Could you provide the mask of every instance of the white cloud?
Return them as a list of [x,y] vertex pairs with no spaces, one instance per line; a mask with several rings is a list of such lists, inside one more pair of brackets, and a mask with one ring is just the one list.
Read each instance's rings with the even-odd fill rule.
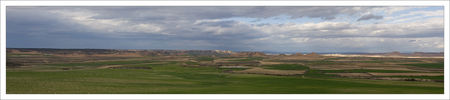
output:
[[288,35],[291,37],[397,37],[432,36],[437,34],[441,34],[443,31],[443,25],[442,18],[435,18],[431,19],[415,22],[403,23],[395,23],[391,24],[387,23],[383,24],[363,24],[344,22],[330,22],[310,23],[296,24],[292,23],[288,24],[269,24],[257,26],[253,26],[256,30],[260,30],[269,34],[275,35],[280,34]]
[[158,25],[150,23],[139,23],[133,22],[123,19],[98,19],[92,18],[100,14],[87,11],[77,11],[57,10],[53,10],[49,12],[55,13],[60,15],[66,19],[72,22],[77,23],[94,30],[95,31],[103,33],[109,33],[119,35],[126,35],[131,33],[144,34],[169,34],[161,31],[164,29]]
[[443,16],[444,13],[443,10],[437,10],[435,11],[416,11],[410,12],[403,14],[402,14],[395,16],[390,16],[386,17],[384,21],[387,21],[391,23],[396,23],[408,21],[411,22],[416,21],[420,21],[426,19],[428,19],[430,17],[438,17]]
[[374,8],[369,12],[382,12],[388,15],[390,15],[397,12],[406,10],[410,9],[419,8],[425,8],[423,7],[403,7],[392,6],[388,7],[380,7]]

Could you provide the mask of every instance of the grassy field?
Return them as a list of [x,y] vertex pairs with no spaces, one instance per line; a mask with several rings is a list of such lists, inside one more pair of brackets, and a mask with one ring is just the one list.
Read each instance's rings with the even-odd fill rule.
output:
[[215,59],[211,57],[197,57],[196,60],[203,61],[213,61]]
[[[108,50],[83,50],[75,52],[89,52],[89,55],[56,55],[52,53],[46,53],[32,52],[33,54],[21,52],[7,53],[6,88],[6,94],[440,94],[444,94],[443,59],[429,58],[381,58],[359,57],[340,57],[289,55],[251,56],[239,55],[220,55],[214,56],[200,53],[196,51],[197,55],[182,54],[176,55],[166,55],[164,51],[163,55],[140,56],[116,55],[106,55]],[[55,50],[51,52],[71,52],[71,50]]]
[[[310,72],[304,76],[278,76],[247,74],[241,74],[221,73],[220,69],[209,67],[199,67],[193,68],[185,67],[181,67],[179,63],[171,63],[167,64],[138,64],[133,66],[145,66],[152,67],[152,70],[129,69],[93,69],[60,71],[37,71],[31,70],[7,71],[7,93],[10,94],[21,93],[19,94],[49,93],[76,94],[80,93],[103,94],[113,93],[122,94],[138,94],[155,93],[159,94],[172,93],[194,94],[201,93],[211,94],[218,93],[240,94],[244,93],[257,94],[264,94],[268,93],[275,94],[283,93],[292,94],[305,94],[352,93],[363,94],[367,93],[374,94],[380,93],[384,94],[395,93],[415,93],[438,94],[443,93],[443,83],[429,82],[419,82],[397,81],[357,79],[335,78],[319,77],[323,74]],[[304,67],[297,65],[277,65],[275,66],[283,66],[279,69],[303,69]],[[116,64],[125,62],[105,62],[98,64],[85,63],[88,65],[103,65]],[[74,66],[85,65],[78,63],[76,64],[71,63],[59,66]]]
[[444,67],[444,63],[442,62],[440,63],[426,63],[412,64],[402,64],[405,65],[414,66],[428,68],[439,68],[443,69]]

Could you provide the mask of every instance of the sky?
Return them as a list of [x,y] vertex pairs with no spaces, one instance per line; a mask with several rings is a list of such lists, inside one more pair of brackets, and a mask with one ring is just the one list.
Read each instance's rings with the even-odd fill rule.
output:
[[33,7],[7,6],[6,11],[6,48],[83,48],[106,49],[160,49],[193,50],[216,50],[249,51],[292,52],[361,52],[374,53],[398,51],[403,52],[444,52],[444,10],[442,6],[378,6],[370,7],[336,6],[250,6],[242,7],[224,6],[220,7],[208,6],[201,7],[155,6],[145,7],[141,6],[137,7],[130,6],[124,7],[44,7]]

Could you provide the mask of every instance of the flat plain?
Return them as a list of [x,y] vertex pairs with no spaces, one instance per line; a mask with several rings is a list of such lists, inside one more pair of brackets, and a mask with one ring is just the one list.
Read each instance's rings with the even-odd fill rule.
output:
[[431,57],[423,54],[414,57],[390,54],[386,57],[344,56],[327,56],[313,53],[309,54],[275,55],[270,55],[259,52],[237,52],[213,50],[114,50],[92,49],[7,49],[7,63],[6,90],[7,94],[444,94],[444,62],[440,55]]

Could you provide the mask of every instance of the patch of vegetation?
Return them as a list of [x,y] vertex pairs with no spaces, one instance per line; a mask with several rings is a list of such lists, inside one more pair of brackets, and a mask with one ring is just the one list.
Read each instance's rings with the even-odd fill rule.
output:
[[184,63],[187,63],[185,64],[192,65],[199,65],[199,63],[197,62],[188,61]]
[[263,66],[264,68],[269,69],[285,70],[306,70],[310,68],[308,67],[303,65],[295,64],[276,64],[274,65],[267,65]]
[[22,63],[12,62],[7,60],[6,64],[7,68],[17,68],[21,66],[23,66],[23,64]]
[[404,65],[413,66],[427,68],[438,68],[443,69],[444,67],[444,62],[440,63],[426,63],[412,64],[401,64]]
[[315,70],[311,69],[307,71],[307,72],[303,75],[307,77],[318,78],[328,78],[337,77],[337,75],[327,74],[323,74],[325,73],[319,70]]
[[344,64],[346,63],[341,63],[333,61],[324,60],[320,60],[318,61],[308,61],[307,63],[311,65],[324,65],[339,64]]
[[198,61],[213,61],[215,59],[213,57],[209,57],[204,56],[200,57],[196,57],[195,59]]

